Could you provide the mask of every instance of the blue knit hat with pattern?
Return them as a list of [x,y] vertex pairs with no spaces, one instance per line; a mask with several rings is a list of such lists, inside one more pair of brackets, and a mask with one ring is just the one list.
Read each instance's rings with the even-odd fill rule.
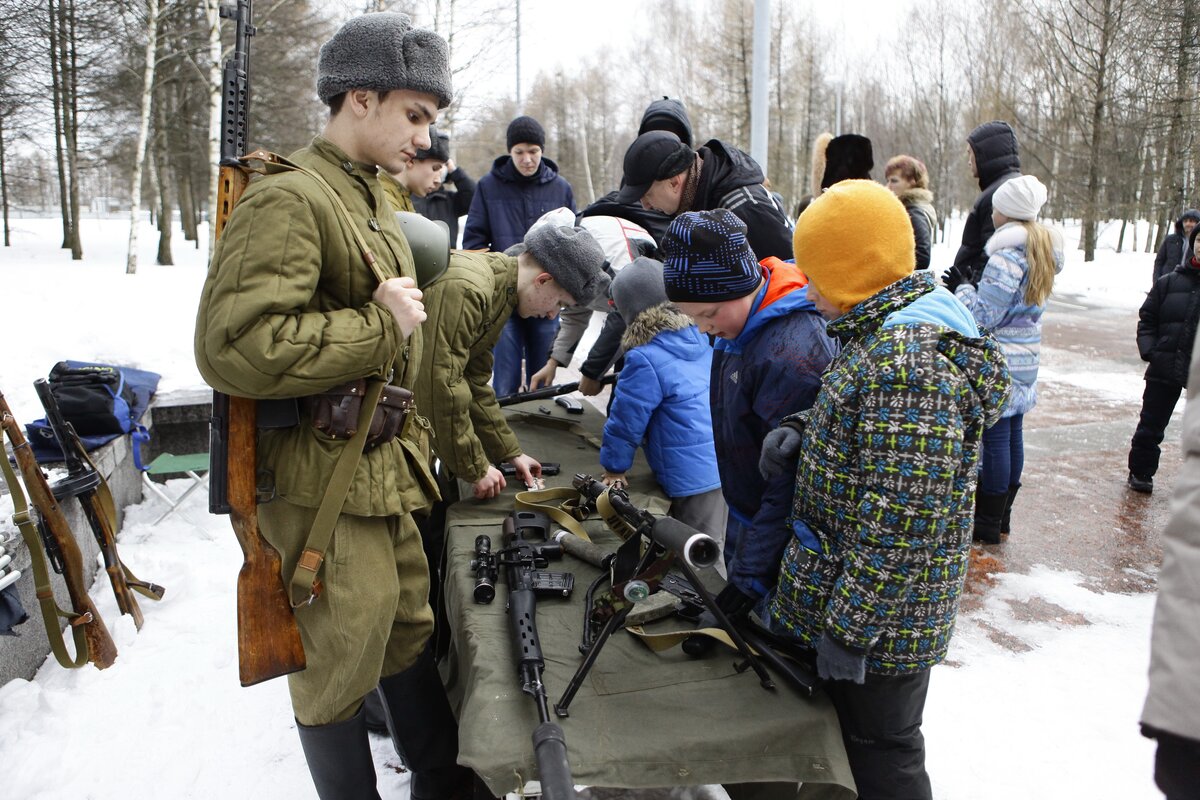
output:
[[745,224],[726,208],[708,211],[687,212],[674,219],[663,238],[663,279],[668,298],[673,302],[719,302],[741,298],[755,291],[762,280],[762,272],[757,260],[747,241]]

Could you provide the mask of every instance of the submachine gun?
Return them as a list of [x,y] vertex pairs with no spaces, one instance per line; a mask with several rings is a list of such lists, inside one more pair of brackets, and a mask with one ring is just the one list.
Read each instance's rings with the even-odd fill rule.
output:
[[550,559],[561,558],[562,546],[549,540],[550,520],[542,513],[529,511],[513,511],[503,522],[504,547],[498,552],[492,553],[490,537],[478,536],[472,565],[476,572],[475,600],[489,603],[495,594],[494,581],[499,568],[503,566],[509,589],[507,609],[518,676],[522,691],[535,699],[540,723],[531,735],[543,797],[547,800],[563,800],[576,797],[567,756],[565,737],[561,727],[550,718],[546,689],[542,681],[545,664],[536,623],[536,599],[538,595],[568,597],[575,581],[570,573],[549,573],[542,571]]
[[152,600],[161,600],[165,590],[159,585],[138,579],[121,560],[116,545],[116,511],[112,496],[106,482],[90,460],[73,426],[64,418],[48,381],[42,378],[34,382],[36,392],[47,415],[47,420],[61,448],[69,474],[49,486],[56,500],[62,501],[71,497],[77,497],[97,542],[120,612],[132,616],[136,628],[140,630],[143,624],[143,615],[133,594],[133,590]]
[[[775,685],[741,634],[732,624],[696,575],[695,570],[712,566],[719,556],[719,547],[712,537],[670,517],[655,518],[650,512],[634,505],[621,487],[608,486],[586,474],[577,474],[572,483],[586,506],[599,512],[609,527],[626,540],[609,562],[609,576],[603,575],[588,591],[584,638],[579,648],[586,656],[554,709],[559,717],[569,716],[569,705],[611,634],[620,628],[636,602],[645,598],[661,585],[671,567],[677,565],[704,604],[744,658],[738,669],[753,668],[763,688],[774,689]],[[611,582],[610,590],[594,597],[597,584],[606,579]]]

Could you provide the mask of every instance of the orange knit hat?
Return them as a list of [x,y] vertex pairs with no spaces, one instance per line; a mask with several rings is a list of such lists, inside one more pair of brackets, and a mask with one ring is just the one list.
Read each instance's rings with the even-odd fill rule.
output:
[[915,266],[915,240],[910,220],[901,202],[886,188],[870,180],[845,180],[830,186],[810,204],[797,221],[793,240],[795,262],[819,293],[844,312],[888,286],[912,273]]

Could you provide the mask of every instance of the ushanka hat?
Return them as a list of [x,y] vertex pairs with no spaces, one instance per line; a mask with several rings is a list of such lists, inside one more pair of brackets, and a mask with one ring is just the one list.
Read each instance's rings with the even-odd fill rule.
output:
[[426,93],[437,98],[439,110],[449,105],[453,96],[447,42],[431,30],[413,28],[408,15],[392,12],[367,13],[350,19],[320,49],[317,74],[317,94],[326,105],[334,97],[352,89],[366,89],[375,91],[408,90]]
[[610,280],[605,270],[606,262],[603,249],[585,228],[546,224],[530,229],[522,243],[505,251],[509,256],[526,252],[569,293],[578,305],[590,305],[599,297],[607,293]]
[[431,143],[429,148],[416,150],[415,159],[420,160],[435,160],[445,162],[450,160],[449,147],[449,135],[436,129],[432,124],[429,129],[429,134]]
[[870,172],[873,167],[873,153],[870,138],[856,134],[845,134],[830,139],[825,150],[825,164],[820,186],[824,189],[842,180],[859,179],[870,179]]
[[[820,294],[844,312],[913,272],[915,264],[915,243],[911,223],[903,205],[888,189],[870,180],[848,180],[835,183],[814,200],[798,219],[794,235],[794,255],[796,264]],[[864,220],[870,221],[864,229]]]
[[662,240],[662,248],[664,253],[663,276],[667,297],[674,302],[694,302],[701,303],[720,302],[744,297],[757,289],[763,277],[756,258],[748,243],[746,225],[728,209],[717,209],[712,211],[686,212],[673,220]]

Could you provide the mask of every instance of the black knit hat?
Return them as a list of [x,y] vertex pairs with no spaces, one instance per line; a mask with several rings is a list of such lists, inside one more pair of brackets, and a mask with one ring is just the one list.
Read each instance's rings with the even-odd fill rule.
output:
[[322,102],[328,104],[331,98],[353,89],[365,89],[377,91],[411,90],[430,94],[437,98],[439,109],[447,107],[452,99],[451,77],[447,42],[433,31],[413,27],[407,14],[379,12],[366,14],[350,19],[320,49],[317,72],[317,93]]
[[624,157],[623,166],[624,170],[623,185],[617,196],[618,203],[637,203],[649,189],[652,183],[672,177],[685,171],[695,162],[695,152],[676,135],[668,131],[656,130],[639,135],[628,149]]
[[673,132],[689,147],[693,145],[693,134],[689,117],[681,100],[665,97],[651,102],[644,112],[638,131],[638,135],[651,131],[660,130]]
[[545,144],[545,131],[538,121],[529,116],[520,116],[511,121],[507,129],[506,139],[507,149],[511,151],[517,144],[533,144],[543,148]]
[[860,179],[871,180],[870,172],[873,167],[873,158],[872,145],[869,138],[855,134],[844,134],[830,140],[825,152],[825,168],[820,187],[824,189],[842,180]]
[[756,290],[762,279],[762,271],[746,237],[747,229],[744,223],[726,208],[711,211],[685,212],[672,222],[663,238],[662,247],[665,254],[663,265],[663,278],[667,296],[673,302],[719,302],[741,298]]
[[436,126],[430,125],[429,132],[431,143],[429,148],[416,150],[415,159],[420,160],[436,160],[444,162],[449,161],[449,134],[437,130]]

